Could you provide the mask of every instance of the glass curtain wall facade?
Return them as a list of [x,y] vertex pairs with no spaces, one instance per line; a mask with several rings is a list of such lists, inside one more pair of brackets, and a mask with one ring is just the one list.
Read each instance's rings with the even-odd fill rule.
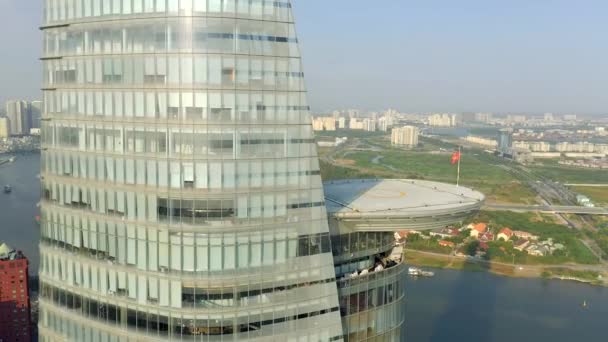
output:
[[334,256],[340,304],[344,333],[344,341],[350,342],[369,341],[401,342],[401,333],[405,315],[405,280],[407,268],[402,259],[390,259],[396,244],[392,232],[356,232],[345,223],[330,217],[329,221],[332,234],[332,248]]
[[328,341],[343,339],[338,293],[322,186],[290,0],[46,0],[44,14],[44,87],[42,170],[40,341],[224,341],[247,340]]

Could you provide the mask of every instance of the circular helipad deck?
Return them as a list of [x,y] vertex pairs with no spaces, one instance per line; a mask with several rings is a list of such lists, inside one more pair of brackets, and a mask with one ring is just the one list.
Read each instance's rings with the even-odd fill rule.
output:
[[460,221],[481,208],[485,198],[483,194],[468,188],[449,184],[417,180],[382,179],[378,180],[366,179],[368,180],[345,180],[324,182],[324,186],[326,205],[330,218],[349,221],[360,226],[380,225],[374,229],[368,230],[382,230],[381,225],[386,224],[386,230],[405,229],[432,229],[442,227]]

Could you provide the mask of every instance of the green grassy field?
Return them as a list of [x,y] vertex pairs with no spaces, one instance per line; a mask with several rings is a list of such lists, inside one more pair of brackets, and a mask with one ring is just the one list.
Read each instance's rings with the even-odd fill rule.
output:
[[608,172],[604,170],[573,168],[561,166],[542,166],[540,167],[530,167],[531,170],[552,180],[564,183],[599,184],[608,183]]
[[357,170],[349,168],[333,165],[323,161],[320,161],[320,165],[321,175],[323,181],[343,179],[359,179],[376,178],[375,176],[369,173],[361,172]]
[[426,240],[420,239],[412,241],[408,238],[407,248],[410,249],[418,250],[436,253],[448,255],[452,252],[452,248],[448,247],[444,247],[439,245],[436,239],[430,239]]
[[480,272],[489,272],[497,274],[510,276],[514,274],[514,268],[511,266],[492,264],[470,262],[462,258],[443,256],[428,255],[417,251],[411,251],[409,250],[405,252],[405,262],[409,264],[424,267],[444,268],[458,270]]
[[[450,164],[451,151],[457,146],[432,138],[420,137],[421,145],[413,151],[391,146],[386,132],[344,131],[320,132],[318,136],[347,136],[354,140],[358,148],[382,149],[382,152],[355,150],[346,151],[342,154],[334,156],[342,165],[321,164],[324,179],[353,178],[410,178],[452,183],[456,182],[457,167]],[[463,151],[461,167],[461,184],[482,192],[489,202],[536,204],[536,195],[527,185],[500,166],[508,162],[503,159],[495,157],[477,149]],[[592,170],[568,168],[551,163],[529,167],[534,173],[565,183],[608,183],[608,172],[600,170]],[[599,204],[608,205],[608,188],[581,188],[576,190],[587,195]],[[332,149],[320,149],[321,156]],[[382,157],[379,161],[378,156]]]
[[605,229],[597,232],[589,233],[590,237],[594,240],[602,251],[603,253],[603,257],[604,259],[608,258],[608,233]]
[[[346,154],[343,159],[354,161],[356,166],[364,170],[368,173],[381,172],[392,172],[396,177],[418,179],[423,179],[451,183],[456,183],[457,167],[450,164],[451,153],[427,153],[393,150],[386,150],[381,153],[366,151],[355,152]],[[473,152],[463,154],[461,165],[461,184],[483,192],[489,200],[500,202],[521,203],[534,203],[535,194],[509,173],[493,163],[492,157]],[[383,158],[376,163],[372,161],[380,154]]]

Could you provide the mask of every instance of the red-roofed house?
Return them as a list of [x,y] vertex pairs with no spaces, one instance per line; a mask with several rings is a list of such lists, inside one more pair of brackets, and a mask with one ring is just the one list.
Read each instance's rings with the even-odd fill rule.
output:
[[489,232],[482,233],[484,234],[479,235],[479,240],[482,241],[494,241],[495,237],[493,233]]
[[394,233],[395,240],[398,242],[404,242],[407,238],[407,237],[411,232],[407,230],[403,230]]
[[439,241],[439,245],[443,247],[448,247],[453,248],[455,246],[454,242],[444,240],[440,240],[442,241]]
[[487,231],[487,224],[483,223],[477,223],[479,224],[474,224],[471,229],[470,236],[472,236],[478,238],[479,238],[479,236]]
[[479,247],[480,250],[487,251],[489,249],[489,245],[485,242],[480,242]]
[[501,240],[501,239],[505,241],[509,241],[513,236],[514,235],[512,230],[508,228],[505,227],[499,232],[497,236],[497,240]]

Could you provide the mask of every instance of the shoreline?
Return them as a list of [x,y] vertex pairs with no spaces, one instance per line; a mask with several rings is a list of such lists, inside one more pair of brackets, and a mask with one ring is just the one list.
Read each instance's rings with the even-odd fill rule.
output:
[[608,287],[606,276],[606,272],[596,272],[604,277],[601,279],[594,279],[582,278],[567,274],[581,272],[572,269],[573,265],[514,265],[497,262],[473,259],[416,250],[410,249],[404,249],[404,260],[406,264],[421,267],[427,267],[460,271],[487,272],[495,275],[514,278],[528,278],[549,279],[573,281],[594,286],[599,286]]

